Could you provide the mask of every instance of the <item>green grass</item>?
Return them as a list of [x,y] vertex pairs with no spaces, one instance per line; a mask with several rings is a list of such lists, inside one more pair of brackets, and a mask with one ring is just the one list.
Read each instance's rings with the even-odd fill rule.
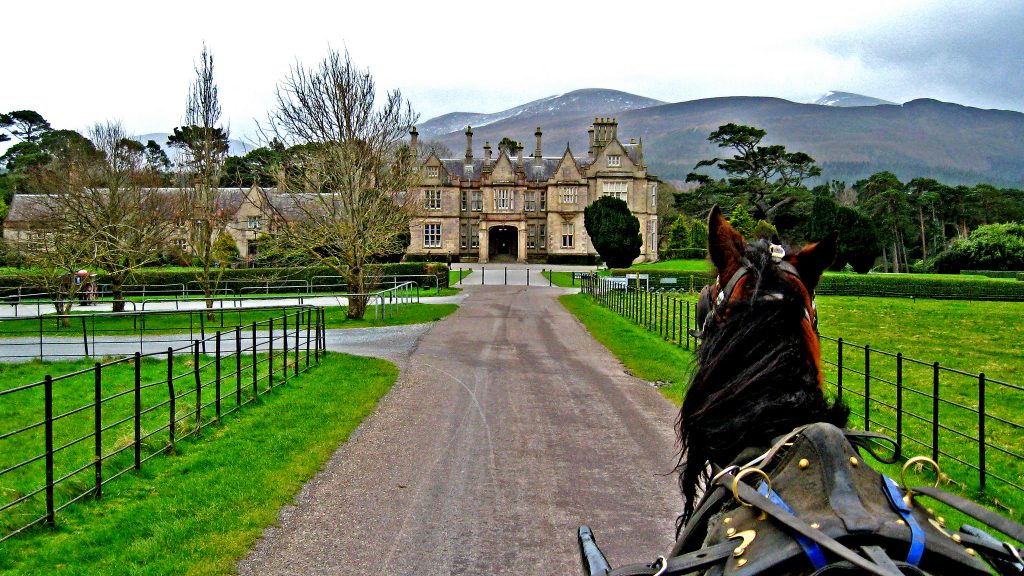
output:
[[[1019,343],[1024,337],[1024,303],[917,300],[895,298],[819,296],[820,328],[824,336],[842,336],[847,341],[911,357],[970,372],[985,371],[987,376],[1022,385],[1020,374],[1024,373],[1024,356],[1019,353]],[[637,375],[651,380],[679,369],[679,348],[598,304],[584,294],[562,297],[567,308],[576,313],[598,339]],[[943,371],[940,377],[940,446],[943,451],[968,462],[978,462],[978,443],[960,435],[977,437],[978,416],[968,410],[978,406],[977,379]],[[1024,440],[1016,425],[1000,422],[997,418],[1020,423],[1019,409],[1024,393],[989,383],[986,392],[988,471],[1024,485],[1024,463],[999,452],[994,446],[1019,453]],[[986,492],[981,492],[977,472],[945,456],[939,458],[949,480],[948,487],[1019,520],[1024,519],[1024,494],[990,476]],[[896,358],[872,353],[871,364],[872,382],[871,429],[894,435],[895,413],[896,393],[892,383],[896,380]],[[903,432],[905,456],[930,454],[932,401],[908,390],[904,394],[904,410],[918,415],[926,421],[904,417]],[[863,350],[846,346],[844,353],[844,401],[852,408],[851,427],[864,429],[864,375]],[[931,395],[932,367],[903,362],[903,384],[908,387]],[[837,344],[822,340],[822,354],[831,396],[836,393],[836,368]],[[684,388],[674,384],[666,394],[678,403]],[[879,467],[898,478],[900,467]],[[658,324],[659,308],[653,307],[653,324]],[[963,517],[948,512],[948,516],[962,522]],[[672,296],[692,300],[694,296]],[[968,408],[954,406],[951,401]]]
[[546,270],[542,273],[545,278],[550,279],[551,283],[556,286],[563,287],[579,287],[580,283],[580,280],[573,281],[572,272],[562,271],[556,271]]
[[461,269],[453,270],[449,269],[449,286],[453,286],[460,281],[460,273],[461,275],[461,279],[464,280],[473,273],[473,269]]
[[[144,334],[149,335],[186,333],[196,335],[233,330],[237,326],[248,326],[253,322],[261,322],[282,316],[282,309],[269,309],[255,310],[239,308],[214,309],[214,320],[209,320],[203,311],[194,311],[170,313],[156,313],[146,316],[144,321],[140,318],[132,316],[98,316],[86,311],[75,311],[85,322],[85,330],[88,335],[103,335]],[[347,307],[326,307],[327,328],[360,328],[422,323],[438,320],[454,312],[458,306],[454,304],[437,304],[409,303],[398,306],[397,311],[389,305],[386,318],[375,318],[378,306],[369,306],[362,320],[347,319]],[[0,337],[13,337],[39,335],[40,321],[36,319],[0,321]],[[48,337],[64,336],[77,338],[82,335],[82,319],[72,318],[70,327],[63,327],[58,318],[42,320],[44,335]]]
[[640,271],[647,270],[665,270],[688,271],[711,271],[711,265],[709,261],[705,259],[686,259],[684,260],[663,260],[651,263],[643,263],[632,266],[631,269],[635,269]]
[[249,551],[266,527],[276,522],[280,511],[374,407],[398,377],[396,367],[385,361],[331,353],[316,369],[261,397],[259,401],[203,431],[200,437],[179,443],[174,454],[159,456],[106,486],[102,501],[88,499],[58,513],[56,529],[38,529],[0,544],[0,575],[33,574],[105,575],[233,574],[237,561]]
[[659,381],[669,384],[660,389],[664,395],[678,405],[681,401],[690,372],[693,357],[691,352],[668,342],[656,334],[646,330],[595,302],[588,294],[573,294],[559,297],[561,303],[583,323],[594,338],[612,352],[635,377],[654,382]]
[[[1024,356],[1018,350],[1024,335],[1024,303],[947,301],[862,297],[818,297],[821,334],[844,338],[844,399],[855,413],[851,425],[863,428],[868,423],[872,429],[895,435],[897,392],[897,358],[872,352],[870,422],[865,422],[864,388],[864,349],[849,345],[853,343],[925,362],[902,361],[903,410],[919,417],[904,417],[902,434],[907,455],[931,455],[932,434],[934,373],[931,363],[972,374],[984,372],[988,381],[985,391],[987,471],[1024,486],[1024,462],[1001,452],[999,448],[1020,454],[1024,438],[1017,425],[1024,423],[1019,413],[1024,392],[991,382],[992,378],[1019,386],[1024,385]],[[951,371],[939,370],[939,447],[943,451],[975,465],[979,460],[979,415],[980,386],[977,377]],[[1024,494],[991,476],[985,493],[981,493],[979,472],[942,455],[939,462],[952,483],[969,496],[1024,519]],[[838,344],[822,340],[822,358],[835,363],[838,355]],[[838,369],[826,364],[825,373],[834,391]]]

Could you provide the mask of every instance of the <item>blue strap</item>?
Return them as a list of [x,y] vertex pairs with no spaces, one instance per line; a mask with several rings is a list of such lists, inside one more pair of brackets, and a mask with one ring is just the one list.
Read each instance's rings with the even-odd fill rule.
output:
[[[813,567],[817,570],[825,567],[827,563],[824,555],[818,544],[804,535],[797,533],[792,534],[810,561]],[[762,481],[758,486],[758,492],[769,499],[770,501],[784,509],[788,512],[795,515],[793,509],[774,491],[769,489],[767,485]]]
[[914,566],[918,565],[923,554],[925,543],[925,534],[921,527],[912,514],[911,507],[904,502],[902,493],[897,484],[893,479],[883,475],[883,484],[885,488],[885,492],[891,505],[911,529],[912,538],[906,562]]

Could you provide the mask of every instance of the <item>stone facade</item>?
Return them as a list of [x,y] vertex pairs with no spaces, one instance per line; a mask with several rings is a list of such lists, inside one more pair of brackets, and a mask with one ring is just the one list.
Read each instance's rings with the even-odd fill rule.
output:
[[[626,145],[619,141],[615,119],[597,118],[588,132],[590,145],[587,158],[576,158],[567,146],[561,156],[545,157],[542,151],[542,133],[539,127],[535,133],[536,146],[532,155],[524,158],[521,147],[514,158],[502,151],[494,159],[490,143],[484,143],[482,159],[474,155],[471,128],[466,129],[466,150],[464,158],[444,159],[431,155],[421,163],[421,186],[414,192],[420,196],[419,211],[409,225],[412,241],[407,253],[485,263],[497,261],[540,262],[566,261],[574,257],[583,260],[597,255],[584,227],[584,208],[604,194],[623,198],[640,223],[643,244],[637,262],[657,260],[657,179],[648,173],[644,162],[642,144],[632,140]],[[411,144],[416,148],[418,135],[414,127]]]

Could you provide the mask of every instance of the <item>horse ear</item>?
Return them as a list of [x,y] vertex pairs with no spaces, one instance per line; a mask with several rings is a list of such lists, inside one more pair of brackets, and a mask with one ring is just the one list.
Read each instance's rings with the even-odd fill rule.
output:
[[740,267],[740,261],[745,245],[742,235],[732,227],[724,217],[719,207],[715,205],[710,212],[708,222],[708,246],[709,254],[714,265],[720,274],[731,272]]
[[809,292],[815,289],[822,274],[834,262],[837,255],[838,243],[837,244],[838,232],[832,231],[827,237],[815,244],[808,245],[795,255],[793,263],[800,275],[802,281]]

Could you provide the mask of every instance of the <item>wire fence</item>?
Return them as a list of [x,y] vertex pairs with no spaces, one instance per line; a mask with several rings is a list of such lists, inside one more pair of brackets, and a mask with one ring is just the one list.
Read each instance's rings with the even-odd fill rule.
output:
[[58,512],[88,497],[101,498],[106,485],[160,454],[173,450],[174,445],[319,363],[325,349],[325,316],[323,307],[303,306],[284,310],[282,314],[213,333],[186,345],[157,352],[138,353],[104,362],[78,361],[83,367],[61,375],[46,374],[38,381],[0,391],[0,542],[39,524],[55,524]]
[[[988,491],[999,504],[999,494],[1024,492],[1024,423],[1019,408],[1024,398],[1024,387],[990,378],[983,373],[973,373],[873,348],[822,335],[820,339],[823,367],[827,381],[851,408],[851,426],[886,432],[894,437],[902,453],[923,451],[942,464],[950,479],[967,491]],[[693,297],[671,292],[646,290],[640,281],[585,275],[581,281],[582,290],[608,309],[661,336],[674,345],[691,349],[698,341],[689,333],[695,326]]]

